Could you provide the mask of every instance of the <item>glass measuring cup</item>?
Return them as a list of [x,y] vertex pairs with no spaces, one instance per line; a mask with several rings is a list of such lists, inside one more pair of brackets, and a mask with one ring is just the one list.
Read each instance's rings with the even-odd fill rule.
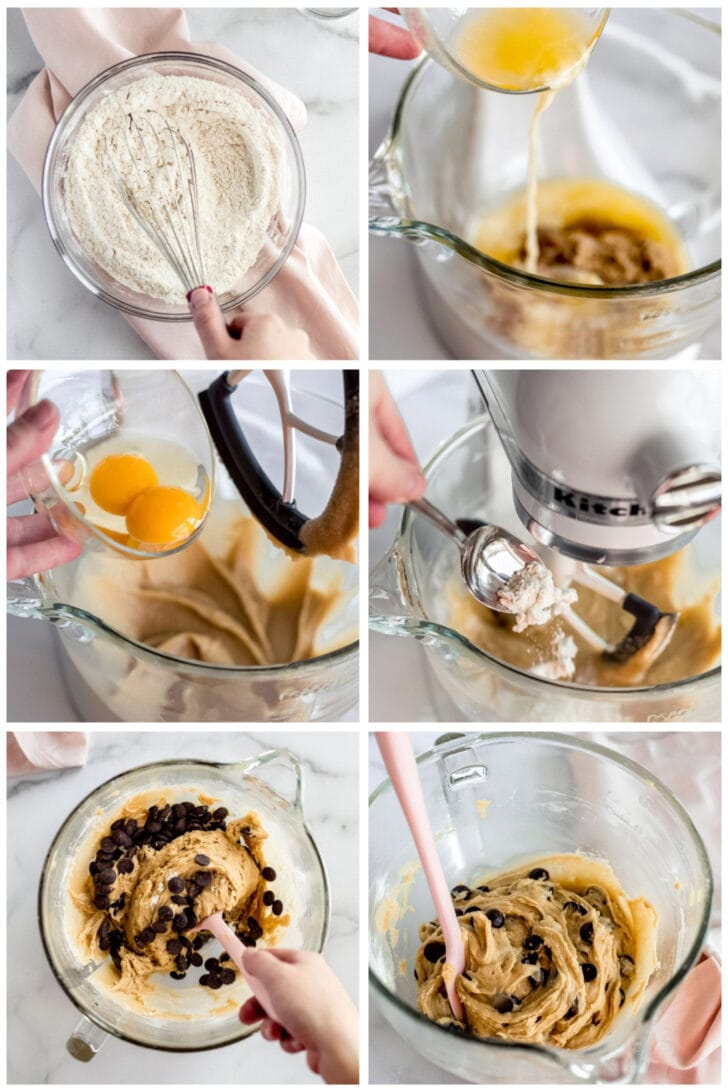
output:
[[[552,853],[577,853],[609,861],[629,897],[646,896],[658,912],[657,950],[660,962],[637,1014],[625,1011],[605,1038],[593,1047],[573,1051],[497,1040],[476,1040],[430,1022],[416,1007],[417,986],[412,973],[420,923],[432,918],[432,904],[404,818],[388,779],[370,796],[370,987],[387,1020],[412,1047],[435,1064],[464,1079],[480,1083],[627,1083],[638,1079],[647,1062],[652,1025],[701,952],[708,926],[713,887],[710,865],[701,838],[678,800],[647,770],[600,745],[552,733],[446,735],[417,762],[439,853],[449,885],[481,882],[491,873]],[[489,800],[485,819],[477,804]]]
[[[215,482],[215,451],[194,393],[174,370],[41,371],[32,372],[20,397],[19,414],[47,397],[60,411],[60,422],[49,451],[21,472],[22,480],[37,509],[45,511],[58,531],[80,543],[85,550],[108,550],[131,559],[151,559],[175,554],[195,540],[204,526]],[[87,517],[75,491],[88,474],[88,454],[97,445],[112,438],[122,440],[128,435],[130,447],[143,446],[145,439],[173,443],[198,464],[191,493],[202,509],[202,518],[191,534],[180,542],[152,550],[97,525]],[[159,483],[174,485],[173,481]]]
[[[416,639],[424,648],[429,669],[466,719],[479,721],[540,722],[720,721],[720,667],[677,682],[626,688],[592,687],[581,684],[543,679],[500,661],[475,646],[465,635],[452,628],[446,588],[457,568],[457,555],[430,524],[405,512],[394,544],[370,576],[370,626],[382,634]],[[513,504],[510,465],[489,417],[477,417],[446,441],[425,468],[427,496],[453,518],[465,515],[499,525],[521,536],[525,534]],[[716,519],[697,536],[693,548],[703,574],[720,572],[720,523]]]
[[[420,46],[436,61],[452,73],[479,87],[514,94],[540,92],[565,80],[600,36],[609,14],[608,9],[444,8],[401,8],[405,22]],[[519,67],[518,58],[503,57],[504,50],[509,44],[503,37],[509,33],[521,41],[510,40],[511,47],[523,46],[528,52],[528,67]],[[495,32],[501,37],[502,47],[486,61],[477,40],[481,35],[492,42]]]
[[291,923],[277,942],[288,947],[321,952],[326,939],[330,918],[329,886],[325,867],[305,819],[303,804],[303,770],[299,758],[287,750],[272,750],[238,762],[220,764],[191,759],[155,763],[132,769],[101,785],[75,807],[53,839],[42,870],[39,894],[39,916],[42,941],[54,976],[83,1017],[68,1041],[68,1050],[79,1060],[91,1061],[109,1034],[144,1047],[180,1052],[209,1049],[247,1038],[257,1028],[240,1024],[236,1011],[251,992],[241,979],[232,988],[237,1004],[220,1014],[220,997],[201,989],[192,979],[155,986],[155,993],[163,991],[164,1004],[179,1013],[179,1018],[149,1016],[129,1005],[100,983],[92,964],[84,965],[77,950],[77,928],[67,894],[77,865],[91,860],[99,829],[118,813],[125,799],[150,791],[166,790],[171,802],[189,799],[201,792],[221,801],[235,817],[257,811],[269,836],[266,842],[266,857],[277,866],[276,890],[291,914]]

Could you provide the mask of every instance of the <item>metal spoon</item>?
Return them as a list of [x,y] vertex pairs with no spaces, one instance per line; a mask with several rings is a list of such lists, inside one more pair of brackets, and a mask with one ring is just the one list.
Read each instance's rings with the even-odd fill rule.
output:
[[543,564],[537,554],[524,543],[504,529],[481,521],[463,519],[454,522],[424,497],[418,500],[407,502],[407,507],[430,521],[456,544],[461,552],[461,572],[467,587],[476,599],[491,609],[506,613],[498,597],[498,593],[514,574],[531,562]]

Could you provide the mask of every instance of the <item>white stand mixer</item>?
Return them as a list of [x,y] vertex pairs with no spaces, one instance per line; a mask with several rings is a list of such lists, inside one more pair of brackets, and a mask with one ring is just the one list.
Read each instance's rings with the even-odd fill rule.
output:
[[590,645],[621,662],[648,645],[650,663],[668,642],[677,620],[593,571],[588,564],[628,565],[660,560],[688,544],[704,524],[719,513],[721,500],[720,445],[720,377],[716,370],[554,370],[542,368],[492,371],[474,370],[474,376],[511,466],[514,505],[520,520],[539,545],[548,549],[547,563],[559,584],[575,581],[616,602],[637,619],[631,631],[616,648],[611,648],[569,609],[564,616]]

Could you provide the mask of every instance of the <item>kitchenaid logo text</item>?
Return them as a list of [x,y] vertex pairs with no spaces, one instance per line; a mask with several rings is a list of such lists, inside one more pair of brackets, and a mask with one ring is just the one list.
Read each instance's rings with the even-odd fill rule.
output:
[[647,514],[646,510],[639,502],[626,500],[613,500],[581,494],[553,485],[553,502],[567,512],[582,513],[594,517],[601,517],[626,520],[644,518]]

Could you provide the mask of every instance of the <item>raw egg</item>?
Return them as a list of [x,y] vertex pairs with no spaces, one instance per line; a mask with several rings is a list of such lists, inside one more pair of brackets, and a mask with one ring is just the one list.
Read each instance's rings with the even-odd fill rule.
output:
[[183,541],[193,533],[201,521],[203,513],[201,506],[189,493],[177,487],[156,485],[137,496],[132,502],[126,513],[126,524],[130,536],[142,544],[152,546],[166,546]]
[[93,470],[90,481],[90,491],[92,499],[104,511],[117,515],[125,515],[133,501],[145,491],[158,485],[158,477],[152,465],[141,456],[130,454],[113,454],[104,458]]

